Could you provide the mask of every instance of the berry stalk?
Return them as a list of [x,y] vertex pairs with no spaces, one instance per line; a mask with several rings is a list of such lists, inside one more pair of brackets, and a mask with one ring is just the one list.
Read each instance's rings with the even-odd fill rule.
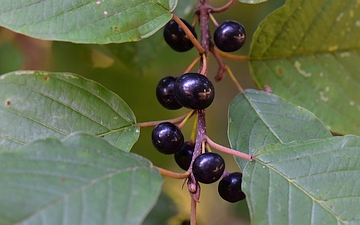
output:
[[245,153],[234,150],[221,145],[216,143],[210,139],[210,138],[206,136],[205,138],[207,143],[212,147],[216,149],[225,153],[229,154],[245,159],[249,161],[251,161],[253,160],[253,156],[249,155]]
[[186,171],[188,172],[182,173],[178,173],[167,170],[156,166],[154,166],[159,172],[162,175],[170,177],[176,179],[184,179],[188,177],[190,173],[190,172]]
[[189,29],[182,21],[179,17],[174,14],[173,15],[173,19],[183,30],[189,38],[193,44],[200,54],[201,54],[205,52],[205,50],[199,43],[196,39],[195,37]]

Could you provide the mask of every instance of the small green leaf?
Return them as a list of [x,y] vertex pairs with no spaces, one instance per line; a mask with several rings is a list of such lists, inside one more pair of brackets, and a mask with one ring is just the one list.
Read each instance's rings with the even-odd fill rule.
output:
[[139,127],[135,125],[135,116],[131,110],[122,99],[99,84],[76,75],[68,73],[52,73],[37,71],[17,71],[0,76],[0,142],[1,148],[10,150],[19,148],[19,146],[40,138],[51,137],[63,138],[72,133],[81,131],[95,135],[102,136],[112,144],[125,151],[129,151],[139,136]]
[[168,22],[172,17],[170,12],[174,10],[178,0],[160,0],[156,1],[146,0],[113,0],[109,1],[101,0],[79,0],[71,1],[45,0],[41,1],[25,0],[21,1],[5,0],[0,0],[0,25],[17,32],[42,39],[67,41],[79,43],[117,43],[141,40],[153,34]]
[[237,0],[240,2],[250,4],[256,4],[268,1],[266,0]]
[[102,139],[85,134],[77,134],[67,138],[62,142],[51,138],[36,141],[25,146],[21,150],[12,152],[3,152],[0,156],[0,197],[1,201],[0,208],[0,224],[26,224],[30,225],[47,224],[95,224],[123,225],[140,224],[157,200],[163,182],[161,176],[148,160],[138,155],[121,151]]
[[337,133],[347,133],[360,134],[360,100],[358,93],[360,82],[360,68],[358,64],[360,60],[360,16],[360,1],[332,1],[324,0],[310,1],[288,0],[285,5],[271,14],[260,24],[251,44],[250,56],[252,76],[260,88],[269,85],[273,92],[296,104],[300,105],[310,110],[323,121],[327,128]]
[[[244,94],[240,94],[234,99],[230,105],[229,110],[228,137],[232,148],[245,153],[252,155],[254,151],[263,146],[268,144],[279,143],[285,143],[297,140],[306,140],[327,137],[331,137],[331,134],[317,118],[309,111],[301,107],[294,105],[275,95],[261,91],[251,90],[246,90]],[[237,162],[243,169],[248,161],[236,157]]]
[[280,144],[268,145],[258,150],[255,154],[255,161],[248,163],[244,170],[242,187],[247,196],[247,200],[253,225],[266,224],[270,225],[287,224],[299,224],[303,225],[312,224],[360,224],[359,210],[360,206],[360,138],[355,136],[345,136],[341,137],[327,138],[302,142],[294,142],[286,144]]

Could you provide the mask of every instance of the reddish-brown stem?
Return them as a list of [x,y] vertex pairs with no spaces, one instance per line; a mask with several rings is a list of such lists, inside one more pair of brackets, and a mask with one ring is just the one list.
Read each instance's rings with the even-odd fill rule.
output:
[[219,53],[222,51],[220,51],[214,47],[213,43],[211,46],[210,44],[210,51],[213,55],[218,63],[219,67],[218,72],[215,78],[216,81],[219,81],[223,79],[225,71],[227,71],[230,77],[240,92],[240,93],[244,93],[244,90],[236,79],[230,68],[225,64],[222,58]]
[[216,8],[210,7],[211,12],[217,13],[222,12],[228,9],[232,6],[238,1],[236,0],[229,0],[229,2],[223,6],[218,8]]
[[[200,36],[201,42],[200,40],[201,45],[205,51],[204,50],[205,57],[204,57],[206,61],[208,60],[208,56],[210,37],[209,16],[209,10],[210,6],[208,0],[199,0],[198,5],[196,11],[196,15],[198,15],[199,19],[200,32]],[[199,71],[206,71],[203,73],[206,77],[207,73],[207,69],[203,69],[203,65],[204,59],[200,65]]]
[[191,199],[191,212],[190,221],[190,225],[196,225],[196,209],[197,203],[192,197]]
[[190,173],[188,170],[186,173],[178,173],[174,172],[158,167],[154,166],[159,172],[162,175],[176,179],[184,179],[188,177],[189,177]]
[[153,127],[160,123],[167,122],[169,122],[175,124],[182,122],[188,115],[190,113],[188,113],[184,115],[173,119],[165,120],[153,121],[137,123],[137,125],[141,127],[141,128],[148,127]]
[[204,53],[205,51],[205,50],[200,44],[189,29],[188,28],[182,21],[181,19],[174,14],[173,15],[173,19],[183,30],[184,31],[200,54]]
[[222,80],[224,76],[225,71],[227,66],[226,65],[216,50],[213,43],[211,43],[209,47],[209,51],[212,53],[217,62],[219,67],[218,70],[216,77],[215,75],[215,80],[218,81]]
[[194,151],[191,164],[189,168],[189,171],[192,171],[192,166],[193,162],[202,152],[202,146],[203,140],[207,137],[206,134],[206,127],[205,114],[205,110],[198,110],[197,113],[198,122],[197,123],[197,135],[195,143]]
[[249,161],[251,161],[253,160],[253,156],[249,155],[245,153],[240,152],[226,147],[218,144],[214,142],[208,137],[206,135],[206,140],[209,145],[210,146],[222,152],[229,154],[245,159]]

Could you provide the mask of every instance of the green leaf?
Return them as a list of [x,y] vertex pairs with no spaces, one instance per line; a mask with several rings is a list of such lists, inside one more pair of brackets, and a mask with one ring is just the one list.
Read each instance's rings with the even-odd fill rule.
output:
[[143,225],[155,225],[168,224],[168,220],[172,217],[178,214],[178,210],[176,205],[174,201],[166,194],[162,192],[159,197],[157,202],[153,209],[150,212],[142,224]]
[[360,138],[355,136],[345,136],[341,137],[327,138],[303,142],[295,142],[287,144],[280,144],[268,145],[256,152],[254,162],[248,163],[244,170],[242,187],[247,196],[247,200],[253,225],[266,224],[299,224],[303,225],[312,224],[360,224],[359,210],[360,206]]
[[237,0],[240,2],[250,4],[256,4],[268,1],[266,0]]
[[156,1],[146,0],[113,0],[109,1],[101,0],[81,0],[70,1],[46,0],[42,1],[26,0],[22,1],[4,0],[0,0],[0,25],[17,32],[42,39],[67,41],[79,43],[117,43],[141,40],[153,34],[168,22],[172,17],[170,12],[173,11],[177,3],[177,0],[160,0]]
[[[331,134],[317,118],[309,111],[301,107],[294,105],[279,97],[262,91],[250,90],[246,90],[244,94],[239,94],[232,102],[229,107],[228,137],[232,148],[248,154],[253,155],[256,150],[264,145],[276,143],[286,143],[297,140],[307,140],[327,137],[331,137]],[[243,169],[248,161],[235,157],[237,162]]]
[[129,151],[139,136],[139,127],[135,125],[135,116],[131,110],[122,99],[99,84],[76,75],[68,73],[53,73],[37,71],[19,71],[6,74],[0,77],[0,148],[9,150],[19,148],[19,146],[40,138],[51,137],[63,138],[72,133],[80,131],[95,135],[102,136],[115,146],[125,151]]
[[0,208],[0,224],[88,224],[107,224],[111,225],[140,224],[157,200],[163,182],[161,176],[148,160],[138,155],[121,151],[102,139],[85,134],[77,134],[67,138],[62,142],[51,138],[36,141],[25,146],[19,151],[0,153],[0,197],[1,201]]
[[360,1],[329,1],[325,0],[313,1],[288,0],[285,5],[268,16],[260,25],[254,36],[250,51],[251,65],[251,73],[260,88],[268,84],[274,93],[283,97],[294,103],[302,106],[310,110],[326,124],[328,128],[337,133],[349,133],[360,134],[360,100],[357,95],[360,84],[360,68],[358,64],[360,60],[360,16]]

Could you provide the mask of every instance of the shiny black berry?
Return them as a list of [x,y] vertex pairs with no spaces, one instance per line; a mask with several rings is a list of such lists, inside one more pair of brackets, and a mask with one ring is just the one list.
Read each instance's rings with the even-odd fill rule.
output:
[[218,192],[221,197],[225,200],[232,203],[242,200],[246,198],[245,194],[242,192],[241,187],[242,177],[242,173],[236,172],[227,175],[223,177],[223,179],[219,182],[218,187]]
[[176,80],[176,78],[171,76],[167,76],[167,77],[162,78],[159,82],[156,88],[156,96],[158,100],[159,103],[165,108],[173,110],[178,109],[182,107],[176,100],[173,93],[174,88],[174,84]]
[[[174,20],[170,20],[165,26],[163,35],[166,42],[170,47],[176,51],[180,52],[184,52],[190,50],[193,46],[192,42],[186,34],[182,29]],[[197,37],[196,33],[194,29],[189,23],[182,19],[181,19],[183,23],[187,26],[194,36],[195,36],[196,39]]]
[[209,79],[205,76],[198,73],[186,73],[179,77],[176,81],[174,85],[174,95],[176,100],[183,106],[192,109],[204,109],[211,105],[213,101],[215,94],[215,90],[213,85]]
[[211,183],[215,182],[219,179],[220,179],[223,173],[225,168],[225,164],[224,160],[219,154],[211,152],[207,152],[209,153],[204,153],[200,155],[195,159],[193,163],[192,170],[193,174],[197,181],[208,184]]
[[194,150],[194,143],[190,142],[185,142],[180,150],[174,154],[174,157],[176,162],[179,166],[181,168],[184,170],[188,170],[189,166],[190,166]]
[[244,45],[246,38],[246,34],[245,29],[243,25],[236,21],[231,20],[227,20],[217,27],[214,33],[214,37],[213,37],[216,47],[225,52],[231,52],[235,51],[239,49]]
[[184,138],[182,133],[180,129],[175,125],[171,123],[167,122],[164,122],[159,124],[155,126],[152,132],[152,142],[154,147],[160,152],[166,154],[172,154],[180,150],[184,142]]

